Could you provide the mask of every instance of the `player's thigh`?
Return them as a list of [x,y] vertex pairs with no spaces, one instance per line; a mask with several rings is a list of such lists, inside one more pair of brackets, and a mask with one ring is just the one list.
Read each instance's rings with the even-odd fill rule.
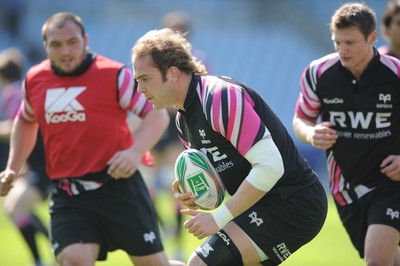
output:
[[225,231],[234,243],[238,249],[241,255],[242,259],[244,265],[261,265],[260,263],[261,259],[257,250],[255,246],[246,233],[237,225],[233,221],[224,227]]
[[150,255],[142,256],[130,256],[131,261],[132,261],[135,266],[140,266],[159,265],[169,265],[167,257],[164,251],[156,253]]
[[391,266],[394,262],[398,251],[398,244],[400,240],[400,236],[398,230],[392,227],[386,225],[380,224],[374,224],[369,226],[367,231],[365,243],[365,257],[366,261],[373,259],[383,260],[390,264]]
[[76,243],[65,247],[57,256],[57,262],[61,265],[88,265],[86,266],[94,265],[98,256],[100,248],[98,244],[92,243]]

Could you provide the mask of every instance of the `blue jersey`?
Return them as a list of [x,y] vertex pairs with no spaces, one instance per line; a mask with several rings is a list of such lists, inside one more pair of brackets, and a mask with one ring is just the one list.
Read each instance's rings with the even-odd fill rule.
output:
[[278,193],[283,198],[298,190],[316,182],[318,178],[305,160],[299,153],[292,139],[279,119],[260,95],[247,86],[227,77],[201,76],[194,74],[192,78],[184,104],[185,111],[179,110],[176,119],[178,134],[183,144],[188,148],[199,149],[206,153],[210,161],[218,172],[229,194],[233,195],[251,170],[251,163],[244,157],[251,147],[266,136],[271,135],[274,142],[281,154],[284,166],[284,174],[267,195]]

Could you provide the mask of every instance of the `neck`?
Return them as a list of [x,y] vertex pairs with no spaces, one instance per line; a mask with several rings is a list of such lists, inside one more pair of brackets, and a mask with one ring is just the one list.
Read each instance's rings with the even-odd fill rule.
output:
[[177,95],[176,100],[176,104],[175,106],[179,109],[183,111],[185,111],[184,105],[187,95],[189,88],[191,82],[192,76],[191,74],[186,74],[182,73],[182,75],[180,78],[178,83],[177,84],[176,91]]
[[371,61],[374,56],[374,49],[371,49],[368,55],[364,61],[360,63],[359,67],[357,67],[353,69],[350,70],[356,79],[359,80],[362,74],[368,66],[369,62]]

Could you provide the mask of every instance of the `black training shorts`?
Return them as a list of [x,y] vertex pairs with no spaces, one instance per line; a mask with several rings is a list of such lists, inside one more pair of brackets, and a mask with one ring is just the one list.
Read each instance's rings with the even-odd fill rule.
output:
[[265,265],[277,265],[289,257],[294,252],[314,238],[321,230],[325,221],[327,213],[327,200],[325,191],[320,182],[318,181],[313,184],[290,195],[290,196],[283,198],[277,194],[268,192],[266,197],[242,214],[234,219],[233,221],[241,227],[244,232],[258,245],[269,258]]
[[121,249],[125,251],[131,256],[141,256],[153,254],[163,250],[155,212],[146,186],[139,172],[137,170],[134,175],[127,179],[112,180],[98,189],[84,192],[76,196],[69,196],[62,190],[56,188],[51,198],[50,205],[51,223],[50,236],[55,256],[67,246],[76,243],[97,243],[101,246],[98,260],[106,260],[107,252]]
[[364,259],[364,247],[367,230],[369,225],[376,224],[381,224],[390,226],[400,231],[400,219],[399,215],[400,207],[400,183],[394,182],[392,185],[388,184],[383,187],[379,187],[360,198],[358,201],[348,205],[342,206],[336,204],[339,215],[346,230],[354,246],[358,251],[360,257]]

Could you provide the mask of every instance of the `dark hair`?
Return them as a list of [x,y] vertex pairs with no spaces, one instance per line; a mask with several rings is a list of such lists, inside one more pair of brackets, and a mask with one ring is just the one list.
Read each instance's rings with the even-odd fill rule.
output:
[[0,77],[11,82],[19,80],[22,78],[23,67],[25,59],[22,53],[19,49],[15,48],[9,48],[0,52]]
[[382,21],[383,25],[387,28],[389,28],[392,22],[394,16],[400,13],[400,1],[398,0],[391,0],[393,1],[389,1],[383,14]]
[[83,20],[78,16],[72,13],[66,12],[61,12],[53,15],[49,18],[47,19],[42,28],[42,36],[44,41],[47,41],[47,32],[49,28],[54,26],[60,28],[64,27],[66,23],[66,22],[71,21],[77,25],[81,30],[82,36],[85,36],[85,30]]
[[374,11],[366,5],[362,3],[354,3],[347,3],[341,6],[334,14],[331,19],[330,30],[333,31],[339,29],[344,29],[352,27],[357,27],[366,39],[372,32],[376,31],[376,15]]

